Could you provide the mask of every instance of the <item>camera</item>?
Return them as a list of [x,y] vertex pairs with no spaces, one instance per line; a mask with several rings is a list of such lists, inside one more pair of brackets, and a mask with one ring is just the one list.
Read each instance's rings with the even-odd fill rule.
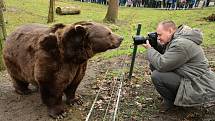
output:
[[144,37],[140,35],[138,35],[134,36],[133,39],[135,45],[144,44],[146,44],[146,40],[148,40],[151,46],[160,53],[163,54],[165,50],[165,46],[160,45],[157,41],[157,33],[155,32],[151,32],[146,36],[148,37]]
[[152,47],[157,47],[157,33],[155,32],[150,32],[147,37],[144,37],[140,35],[135,35],[137,36],[133,37],[134,44],[138,45],[141,44],[145,44],[147,39]]

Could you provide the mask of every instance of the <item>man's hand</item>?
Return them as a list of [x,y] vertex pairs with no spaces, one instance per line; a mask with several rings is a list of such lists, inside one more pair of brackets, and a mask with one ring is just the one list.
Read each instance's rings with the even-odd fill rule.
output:
[[152,47],[149,42],[150,41],[146,40],[146,44],[143,44],[143,46],[147,49]]

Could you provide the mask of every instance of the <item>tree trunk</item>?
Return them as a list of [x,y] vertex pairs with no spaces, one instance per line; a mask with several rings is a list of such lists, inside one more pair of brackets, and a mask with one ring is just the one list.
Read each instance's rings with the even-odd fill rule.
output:
[[48,19],[47,23],[55,22],[54,21],[54,12],[55,0],[50,0],[49,4],[49,8]]
[[[0,0],[0,52],[2,52],[4,40],[6,39],[6,32],[5,23],[3,13],[4,9],[5,11],[4,1],[2,0]],[[2,59],[2,54],[0,54],[0,70],[4,69],[4,65]]]
[[1,7],[4,11],[5,8],[4,1],[2,0],[0,0],[0,9]]
[[0,49],[2,49],[2,46],[3,40],[7,39],[6,38],[6,31],[4,18],[3,13],[4,8],[5,10],[4,6],[5,8],[3,1],[4,0],[0,0],[0,38],[1,42],[0,40],[0,46],[1,48]]
[[118,5],[119,7],[118,3],[119,4],[118,0],[109,0],[108,6],[108,10],[106,15],[104,19],[104,21],[107,21],[112,23],[116,23],[116,22],[118,18]]

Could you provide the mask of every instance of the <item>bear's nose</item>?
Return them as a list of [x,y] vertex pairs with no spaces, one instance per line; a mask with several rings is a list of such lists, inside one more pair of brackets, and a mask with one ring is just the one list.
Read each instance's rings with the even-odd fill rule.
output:
[[120,42],[124,40],[124,37],[122,36],[120,36],[118,40],[120,41]]

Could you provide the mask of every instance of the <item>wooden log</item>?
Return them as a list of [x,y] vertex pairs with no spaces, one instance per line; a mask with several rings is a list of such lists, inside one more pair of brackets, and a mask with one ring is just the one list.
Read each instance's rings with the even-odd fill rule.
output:
[[211,14],[210,16],[206,17],[203,18],[206,20],[211,21],[215,21],[215,14]]
[[80,14],[80,10],[76,8],[72,7],[64,7],[60,8],[62,7],[57,7],[56,9],[56,13],[60,15],[69,15]]

